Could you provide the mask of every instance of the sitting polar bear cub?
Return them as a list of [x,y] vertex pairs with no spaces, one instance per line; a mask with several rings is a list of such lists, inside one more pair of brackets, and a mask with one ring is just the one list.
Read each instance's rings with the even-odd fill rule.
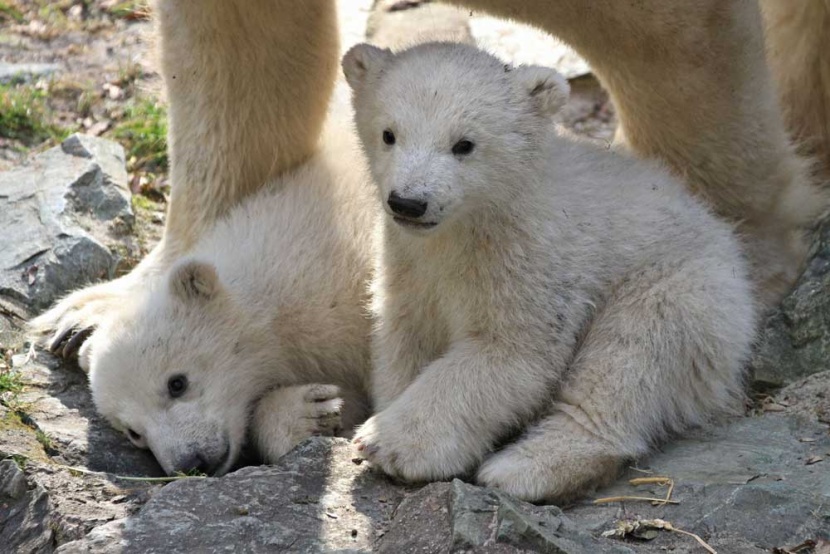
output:
[[742,368],[753,338],[755,315],[747,272],[738,243],[729,226],[715,218],[671,176],[650,164],[558,136],[550,117],[566,102],[568,83],[552,69],[510,66],[468,45],[432,43],[394,54],[368,45],[355,46],[344,58],[343,69],[353,91],[356,125],[386,214],[379,265],[373,285],[376,332],[373,341],[373,397],[377,413],[356,432],[355,443],[369,460],[388,474],[415,481],[445,479],[477,470],[478,481],[531,501],[565,499],[614,477],[624,460],[642,455],[659,440],[718,414],[739,410],[742,393]]
[[321,138],[317,154],[297,170],[285,174],[265,190],[236,208],[199,241],[187,258],[177,262],[130,311],[104,322],[103,332],[95,332],[88,352],[91,390],[97,409],[139,447],[150,448],[165,471],[172,473],[195,469],[221,475],[232,467],[244,445],[250,439],[266,461],[274,461],[302,439],[314,433],[329,433],[336,423],[350,429],[368,416],[369,347],[368,284],[373,261],[377,219],[373,196],[347,114],[342,121],[331,120]]

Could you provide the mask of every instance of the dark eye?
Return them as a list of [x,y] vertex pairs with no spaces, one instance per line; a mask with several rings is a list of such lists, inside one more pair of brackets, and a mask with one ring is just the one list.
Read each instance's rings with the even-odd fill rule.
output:
[[394,145],[396,140],[395,136],[392,132],[392,131],[387,129],[383,131],[383,136],[382,134],[383,142],[387,145]]
[[142,436],[136,432],[132,429],[127,429],[127,432],[129,439],[135,442],[139,442],[142,440]]
[[468,140],[459,140],[452,148],[452,153],[455,155],[465,155],[469,154],[473,151],[474,147],[474,143]]
[[167,384],[169,393],[172,398],[177,398],[183,395],[187,389],[188,383],[186,376],[182,375],[175,375],[169,379]]

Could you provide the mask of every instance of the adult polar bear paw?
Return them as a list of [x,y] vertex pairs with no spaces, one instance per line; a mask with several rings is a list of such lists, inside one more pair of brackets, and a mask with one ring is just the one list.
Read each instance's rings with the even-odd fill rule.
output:
[[340,397],[340,388],[334,385],[311,384],[282,387],[273,390],[259,401],[255,410],[252,431],[258,449],[265,462],[274,463],[304,439],[314,435],[333,436],[341,429],[341,410],[343,403]]

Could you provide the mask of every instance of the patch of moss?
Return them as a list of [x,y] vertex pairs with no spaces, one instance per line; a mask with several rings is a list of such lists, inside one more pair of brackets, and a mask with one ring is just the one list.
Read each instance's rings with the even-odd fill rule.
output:
[[131,20],[144,20],[149,18],[149,10],[146,1],[140,0],[123,0],[114,3],[107,8],[107,12],[112,16],[116,18]]
[[23,390],[23,382],[21,374],[13,370],[0,370],[0,396],[7,392],[10,395],[16,395]]
[[20,470],[25,470],[28,459],[27,457],[19,454],[10,454],[3,459],[10,459],[17,465]]
[[47,140],[59,142],[69,135],[70,131],[52,123],[51,115],[46,102],[47,93],[30,85],[0,85],[0,137],[16,140],[28,147],[34,146]]
[[118,123],[113,131],[113,136],[121,142],[127,153],[129,171],[142,171],[152,173],[162,173],[167,171],[168,167],[167,142],[167,111],[156,99],[144,98],[135,101],[127,106],[123,119]]
[[0,21],[13,21],[17,23],[21,23],[25,21],[22,12],[15,4],[4,1],[0,1]]
[[144,211],[151,211],[157,209],[157,204],[148,198],[144,196],[140,195],[132,195],[132,206],[135,211],[141,210]]

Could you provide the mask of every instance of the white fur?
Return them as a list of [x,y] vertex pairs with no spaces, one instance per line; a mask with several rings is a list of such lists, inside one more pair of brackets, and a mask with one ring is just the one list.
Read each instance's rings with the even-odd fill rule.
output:
[[[558,136],[549,115],[567,93],[555,71],[535,67],[507,69],[500,60],[467,45],[425,44],[392,56],[364,44],[347,53],[342,65],[352,87],[357,127],[382,204],[386,210],[382,251],[373,288],[377,325],[373,343],[375,415],[357,432],[358,447],[385,472],[413,481],[444,479],[478,469],[478,480],[529,500],[563,499],[610,479],[624,460],[645,454],[651,445],[674,433],[740,407],[743,364],[753,336],[755,313],[745,262],[730,226],[716,219],[667,172],[651,164]],[[393,217],[386,198],[392,193],[429,204],[419,219]],[[472,152],[459,157],[450,150],[462,137],[476,144]],[[525,435],[498,452],[499,444],[520,429]],[[381,139],[385,128],[396,135],[392,147]]]
[[[309,383],[334,383],[345,399],[343,423],[348,429],[366,416],[370,321],[365,307],[376,225],[371,193],[352,132],[337,121],[332,121],[321,139],[318,153],[307,164],[272,183],[270,188],[249,199],[210,229],[187,257],[179,261],[126,310],[107,321],[91,340],[90,381],[96,407],[116,428],[137,432],[168,473],[187,468],[197,454],[205,462],[204,467],[221,475],[237,458],[251,426],[255,443],[268,460],[274,460],[299,440],[317,429],[317,419],[328,417],[337,405],[329,388],[329,398],[310,397]],[[190,384],[185,396],[171,399],[166,388],[169,377],[184,373]]]

